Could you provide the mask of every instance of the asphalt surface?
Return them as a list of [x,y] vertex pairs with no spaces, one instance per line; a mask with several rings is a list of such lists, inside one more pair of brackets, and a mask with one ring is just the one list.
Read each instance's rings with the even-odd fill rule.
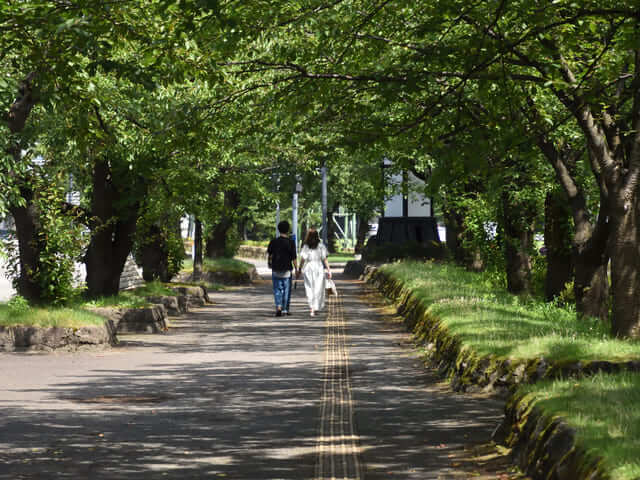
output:
[[403,328],[377,305],[363,301],[363,283],[337,278],[340,297],[332,299],[326,312],[314,318],[308,315],[302,284],[293,293],[291,317],[274,317],[270,281],[211,294],[214,304],[172,321],[168,334],[123,336],[121,346],[108,350],[50,353],[0,353],[0,479],[64,478],[75,479],[225,478],[230,479],[430,479],[507,478],[502,471],[470,461],[469,452],[488,441],[501,416],[503,403],[493,398],[454,394],[420,363]]

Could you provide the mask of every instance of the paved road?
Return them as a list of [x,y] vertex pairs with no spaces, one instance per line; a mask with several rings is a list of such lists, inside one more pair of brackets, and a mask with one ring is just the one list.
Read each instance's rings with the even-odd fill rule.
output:
[[[501,403],[491,399],[452,394],[421,366],[408,345],[408,337],[397,324],[384,320],[378,308],[361,302],[362,284],[338,279],[341,296],[331,301],[328,314],[312,318],[307,315],[301,287],[294,292],[292,317],[273,318],[269,282],[213,294],[214,304],[173,322],[169,334],[126,337],[121,346],[112,350],[45,354],[22,353],[0,354],[0,479],[55,478],[83,479],[214,478],[241,479],[470,479],[479,467],[465,462],[464,449],[487,441],[501,414]],[[499,478],[494,469],[491,474],[473,478]]]

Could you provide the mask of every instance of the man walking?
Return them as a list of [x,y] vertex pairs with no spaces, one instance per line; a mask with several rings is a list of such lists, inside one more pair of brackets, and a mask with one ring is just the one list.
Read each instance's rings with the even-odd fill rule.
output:
[[297,257],[295,244],[288,236],[290,226],[287,221],[282,221],[277,226],[280,236],[274,239],[270,242],[267,250],[268,256],[268,264],[272,271],[272,277],[273,289],[276,309],[275,316],[290,315],[290,302],[292,279],[292,270],[297,268]]

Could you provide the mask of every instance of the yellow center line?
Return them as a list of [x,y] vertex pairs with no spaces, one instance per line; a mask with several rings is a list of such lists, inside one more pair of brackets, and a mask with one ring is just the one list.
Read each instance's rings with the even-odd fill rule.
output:
[[325,339],[324,371],[322,401],[320,409],[320,423],[317,441],[316,480],[361,480],[360,447],[354,421],[354,408],[349,363],[349,354],[346,337],[346,325],[342,297],[330,296],[328,304],[328,314],[325,325],[326,330]]

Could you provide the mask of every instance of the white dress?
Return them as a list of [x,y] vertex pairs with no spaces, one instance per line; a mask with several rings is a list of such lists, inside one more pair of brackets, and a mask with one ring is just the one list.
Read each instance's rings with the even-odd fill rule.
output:
[[325,304],[325,273],[323,260],[327,258],[327,249],[323,244],[319,244],[316,249],[312,249],[307,245],[303,246],[300,256],[304,261],[302,272],[304,276],[304,282],[305,290],[309,306],[314,311],[321,310]]

